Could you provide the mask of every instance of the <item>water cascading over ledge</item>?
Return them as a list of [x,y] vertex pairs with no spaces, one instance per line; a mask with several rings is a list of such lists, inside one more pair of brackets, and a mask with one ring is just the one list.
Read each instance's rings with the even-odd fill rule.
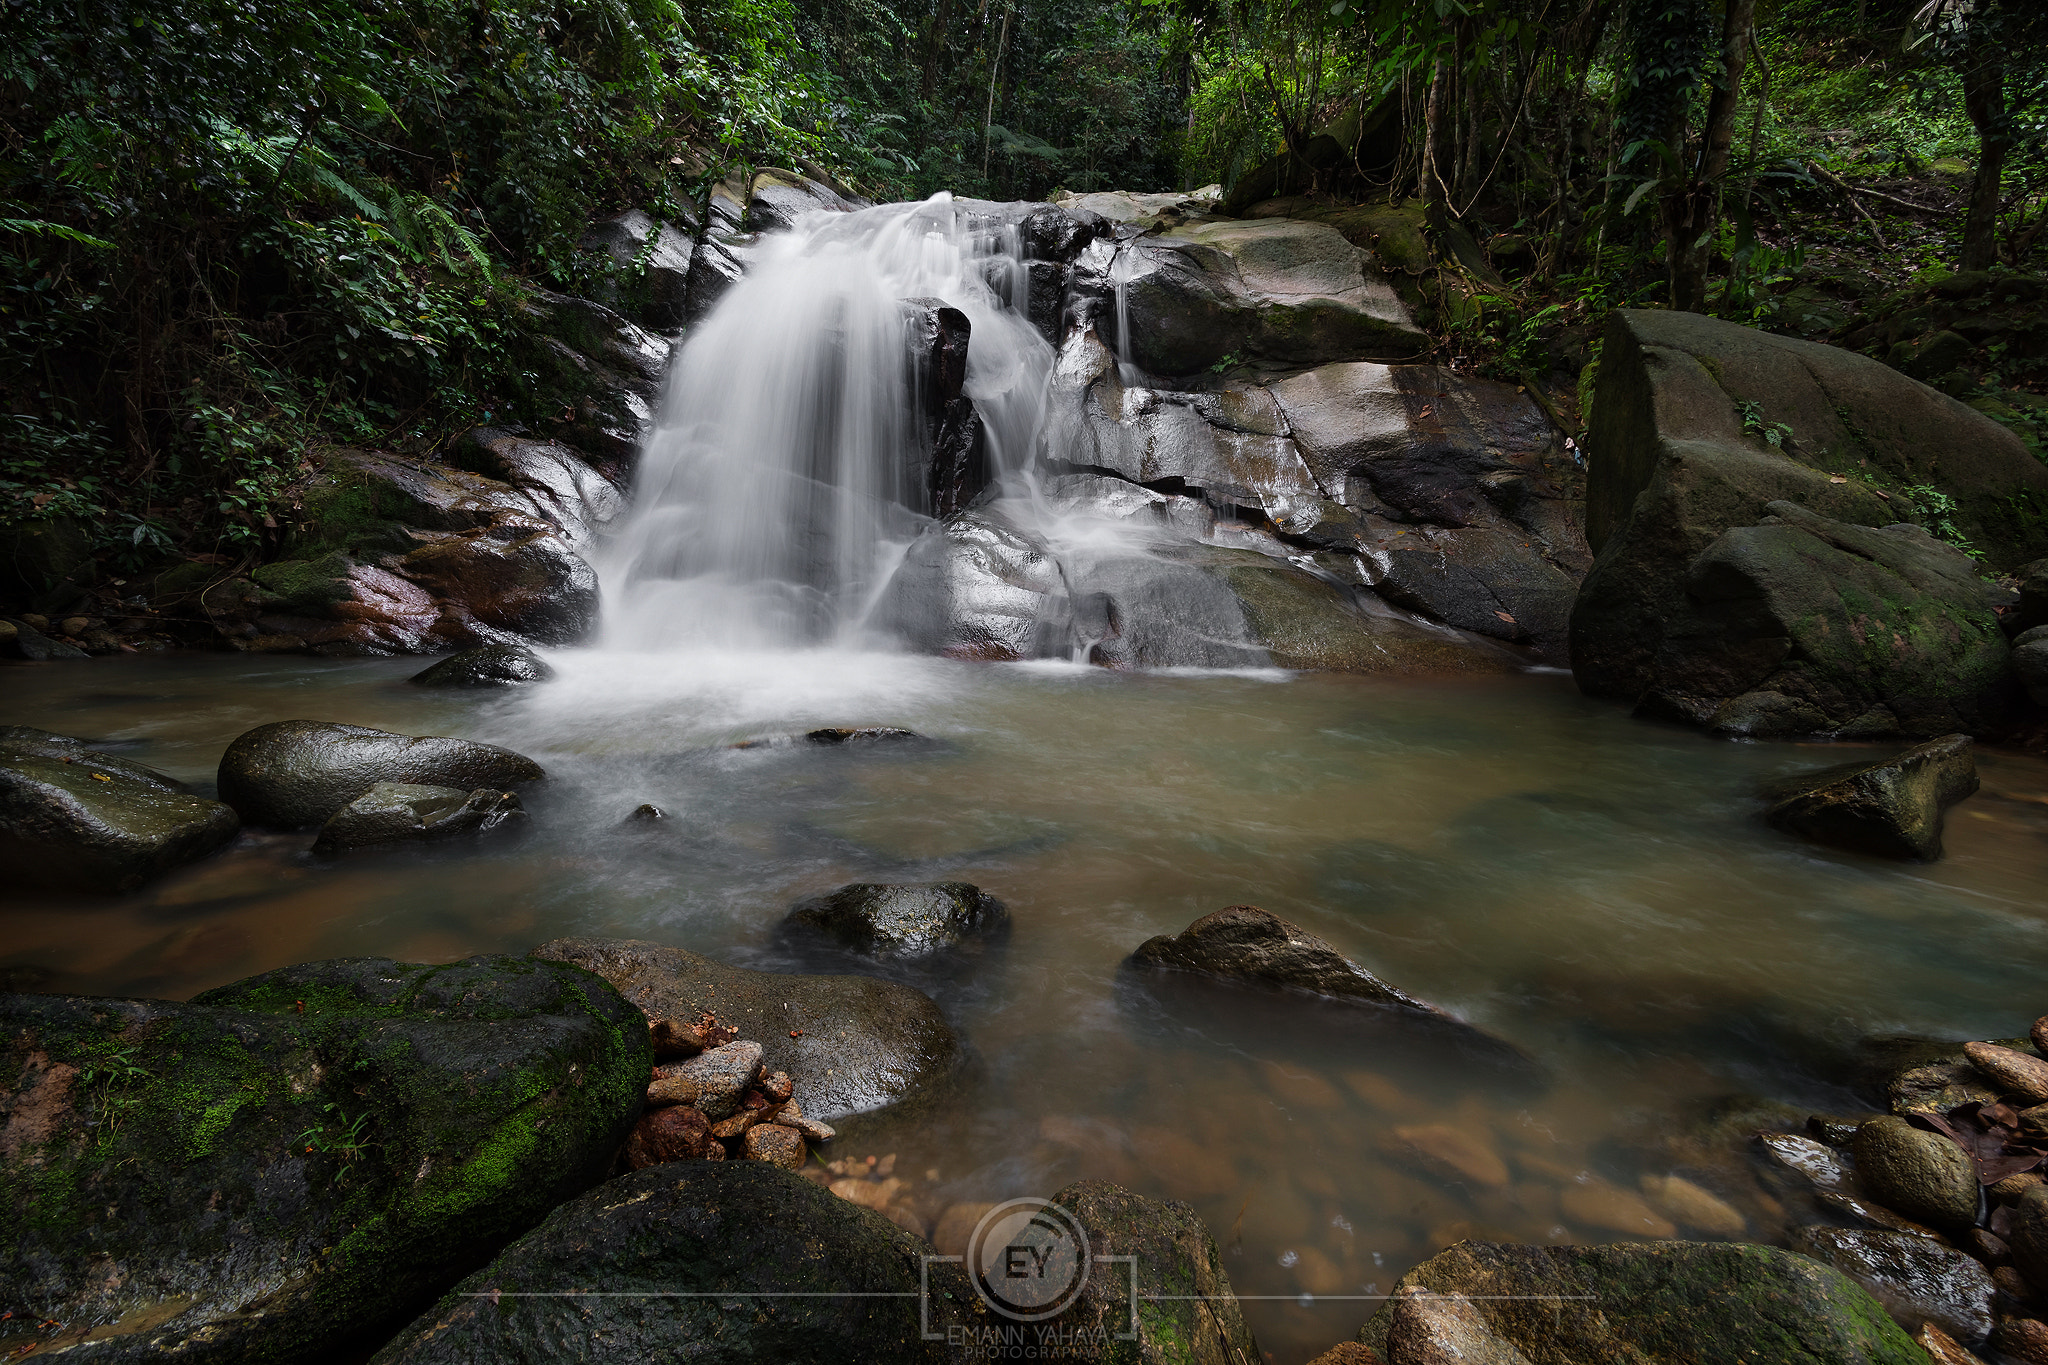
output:
[[611,641],[637,647],[786,647],[850,641],[907,546],[932,514],[952,513],[973,489],[972,463],[998,478],[1027,463],[1040,425],[1053,348],[1011,300],[1028,307],[1029,275],[1016,226],[942,196],[924,202],[808,216],[791,231],[764,237],[756,262],[683,342],[641,464],[635,507],[604,557]]

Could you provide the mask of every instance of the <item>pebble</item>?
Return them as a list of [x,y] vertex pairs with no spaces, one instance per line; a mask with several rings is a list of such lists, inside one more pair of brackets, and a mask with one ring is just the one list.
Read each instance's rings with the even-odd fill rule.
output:
[[712,1134],[711,1125],[705,1115],[693,1107],[679,1104],[660,1109],[644,1116],[630,1133],[623,1155],[628,1169],[639,1170],[647,1166],[688,1159],[724,1160],[727,1155],[723,1146]]
[[[1994,1334],[1993,1343],[2000,1352],[2027,1365],[2048,1365],[2048,1324],[2032,1318],[2008,1318],[1999,1325]],[[1998,1279],[2000,1272],[1994,1272],[1994,1280]]]
[[2020,1095],[2033,1102],[2048,1101],[2048,1062],[1993,1043],[1973,1041],[1964,1044],[1964,1051],[1972,1063],[2006,1093]]
[[715,1122],[731,1117],[740,1104],[741,1097],[759,1075],[763,1053],[760,1044],[749,1041],[735,1041],[702,1053],[685,1061],[657,1067],[646,1093],[649,1105],[692,1104]]
[[1467,1131],[1448,1125],[1417,1125],[1394,1128],[1389,1146],[1394,1154],[1413,1158],[1425,1167],[1491,1187],[1504,1187],[1510,1179],[1506,1162],[1485,1140]]
[[659,1061],[677,1060],[695,1056],[704,1050],[706,1040],[703,1030],[697,1023],[659,1016],[649,1018],[650,1035],[655,1059]]
[[1974,1223],[1980,1194],[1975,1165],[1956,1143],[1944,1136],[1912,1127],[1901,1118],[1887,1116],[1868,1121],[1859,1129],[1854,1148],[1857,1170],[1867,1193],[1876,1201],[1905,1216],[1943,1230],[1967,1228]]
[[1931,1320],[1923,1324],[1914,1338],[1928,1354],[1935,1365],[1983,1365],[1978,1357],[1958,1343]]
[[792,1099],[783,1105],[777,1116],[777,1123],[793,1128],[810,1141],[820,1143],[832,1141],[836,1136],[836,1130],[824,1123],[803,1115],[798,1101]]
[[748,1159],[766,1162],[791,1171],[800,1171],[805,1164],[807,1153],[803,1134],[795,1129],[772,1123],[762,1123],[749,1128],[745,1134],[745,1154]]
[[939,1217],[931,1233],[931,1239],[937,1251],[943,1255],[965,1256],[969,1240],[981,1220],[996,1205],[985,1202],[965,1202],[951,1205]]
[[2009,1176],[1986,1188],[1986,1192],[1992,1197],[2003,1202],[2016,1202],[2035,1186],[2048,1181],[2039,1171],[2025,1171]]
[[828,1187],[831,1193],[850,1202],[878,1211],[885,1208],[904,1182],[895,1178],[879,1181],[854,1178],[842,1178],[831,1182]]
[[1722,1199],[1682,1176],[1645,1174],[1641,1180],[1641,1188],[1652,1207],[1669,1219],[1710,1235],[1728,1238],[1740,1237],[1747,1229],[1747,1221],[1739,1211]]
[[1636,1195],[1592,1176],[1582,1176],[1579,1181],[1564,1187],[1560,1200],[1564,1216],[1571,1221],[1629,1235],[1666,1240],[1676,1235],[1677,1228]]

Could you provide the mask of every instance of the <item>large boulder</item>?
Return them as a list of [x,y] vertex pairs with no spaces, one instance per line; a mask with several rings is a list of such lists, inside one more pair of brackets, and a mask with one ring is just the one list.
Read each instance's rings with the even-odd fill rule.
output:
[[[765,1161],[683,1161],[641,1169],[574,1199],[447,1295],[374,1357],[375,1365],[439,1365],[443,1362],[519,1361],[532,1365],[692,1361],[705,1365],[755,1365],[759,1362],[950,1361],[960,1358],[950,1343],[990,1318],[958,1264],[934,1257],[930,1246],[880,1216]],[[603,1292],[587,1298],[564,1292],[587,1286]]]
[[1270,219],[1192,223],[1125,245],[1132,261],[1118,266],[1129,322],[1128,349],[1141,367],[1160,374],[1187,375],[1207,370],[1225,359],[1250,353],[1294,363],[1403,357],[1425,350],[1429,341],[1369,260],[1336,230],[1320,223]]
[[1008,934],[1009,912],[1001,900],[966,882],[911,884],[854,883],[795,904],[785,922],[791,929],[811,933],[859,954],[884,958],[922,958],[982,943]]
[[847,213],[858,207],[829,186],[792,171],[776,168],[760,168],[751,178],[746,209],[746,223],[753,231],[787,231],[806,215],[816,212]]
[[380,781],[334,814],[322,826],[313,846],[314,853],[330,854],[383,845],[427,843],[480,835],[524,823],[525,813],[516,795],[483,787],[469,792],[454,788]]
[[322,822],[378,783],[408,783],[473,790],[486,787],[500,790],[541,780],[546,773],[530,759],[494,745],[445,737],[415,737],[340,723],[294,720],[269,723],[246,732],[229,745],[220,763],[217,786],[222,798],[252,824],[291,829]]
[[1062,593],[1060,569],[1051,546],[1041,537],[1020,528],[996,511],[977,509],[926,527],[911,544],[870,619],[917,650],[952,657],[1002,662],[1053,655],[1067,642],[1047,615],[1048,605]]
[[680,227],[654,218],[642,209],[632,209],[591,225],[578,245],[600,257],[609,276],[599,299],[639,325],[664,333],[681,327],[686,319],[687,281],[696,225],[686,220]]
[[590,456],[614,481],[622,481],[637,455],[637,448],[659,402],[673,344],[592,300],[534,289],[521,305],[529,333],[537,337],[539,350],[532,358],[537,389],[565,406],[550,435]]
[[1459,1242],[1407,1274],[1358,1335],[1390,1365],[1435,1365],[1457,1359],[1536,1365],[1576,1365],[1595,1360],[1624,1360],[1640,1365],[1690,1365],[1739,1360],[1765,1365],[1925,1365],[1926,1356],[1870,1295],[1841,1272],[1794,1252],[1754,1245],[1700,1242],[1624,1243],[1601,1246],[1547,1246]]
[[142,764],[91,750],[84,741],[25,727],[0,727],[0,876],[17,885],[100,892],[129,891],[178,866],[203,858],[233,839],[241,826],[236,813],[223,803],[194,795],[182,783]]
[[1689,314],[1618,310],[1608,323],[1589,437],[1587,537],[1600,556],[1572,612],[1572,666],[1583,690],[1651,704],[1662,713],[1739,732],[1930,735],[1996,723],[2002,706],[2003,650],[1993,622],[1998,595],[1973,579],[1970,562],[1925,535],[1893,526],[1918,514],[1971,545],[1995,569],[2037,558],[2048,543],[2048,471],[1997,423],[1864,357]]
[[1881,761],[1845,765],[1775,781],[1765,791],[1771,803],[1764,816],[1770,824],[1819,842],[1884,856],[1930,860],[1940,857],[1942,820],[1945,808],[1977,791],[1979,783],[1970,738],[1951,734]]
[[601,981],[567,966],[482,956],[440,967],[362,958],[289,967],[204,994],[191,1003],[40,995],[0,996],[0,1277],[17,1318],[52,1323],[50,1345],[80,1346],[95,1360],[305,1361],[392,1329],[441,1289],[536,1223],[550,1208],[601,1180],[638,1112],[651,1058],[644,1018]]
[[963,1055],[957,1039],[930,997],[910,987],[866,976],[797,975],[733,968],[687,951],[642,941],[564,938],[533,949],[535,958],[568,962],[601,976],[654,1019],[693,1021],[706,1013],[764,1047],[764,1070],[785,1072],[795,1078],[795,1096],[806,1116],[827,1121],[924,1098],[952,1079]]
[[535,440],[481,425],[466,432],[450,446],[449,457],[452,465],[508,484],[579,554],[589,549],[605,529],[626,509],[626,496],[615,483],[570,447],[558,441]]

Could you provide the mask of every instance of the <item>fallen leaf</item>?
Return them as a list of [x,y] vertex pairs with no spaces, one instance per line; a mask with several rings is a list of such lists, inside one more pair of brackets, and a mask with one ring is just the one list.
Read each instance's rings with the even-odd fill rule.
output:
[[1514,617],[1505,611],[1495,610],[1494,615],[1503,621],[1512,624],[1517,623]]
[[111,782],[112,779],[103,774],[95,772],[90,775],[95,779],[105,782]]
[[1848,481],[1845,476],[1837,475],[1831,475],[1829,480],[1831,484],[1844,484]]

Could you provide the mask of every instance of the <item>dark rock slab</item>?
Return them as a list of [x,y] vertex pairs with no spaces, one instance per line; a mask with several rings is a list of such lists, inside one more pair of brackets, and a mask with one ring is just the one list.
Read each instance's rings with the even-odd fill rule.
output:
[[686,318],[687,282],[695,225],[685,221],[680,228],[654,218],[643,210],[633,209],[592,224],[579,243],[581,249],[601,255],[614,273],[601,299],[640,325],[665,332],[682,326]]
[[[1700,1242],[1623,1243],[1600,1246],[1542,1246],[1461,1241],[1409,1272],[1358,1335],[1392,1365],[1436,1365],[1448,1358],[1543,1365],[1582,1365],[1587,1361],[1624,1360],[1640,1365],[1690,1365],[1739,1360],[1771,1365],[1925,1365],[1926,1356],[1868,1293],[1841,1272],[1793,1252],[1763,1246]],[[1430,1343],[1461,1339],[1458,1355],[1432,1354]]]
[[439,661],[410,679],[415,684],[434,687],[489,687],[550,680],[555,676],[553,668],[531,650],[515,645],[487,645],[464,651]]
[[27,727],[0,727],[0,877],[15,884],[55,889],[113,893],[131,890],[172,869],[211,854],[234,838],[242,822],[229,806],[193,795],[179,782],[144,765],[90,750],[83,741]]
[[1987,1340],[1993,1326],[1992,1302],[1996,1289],[1985,1267],[1963,1251],[1906,1232],[1817,1226],[1797,1230],[1792,1237],[1793,1248],[1835,1267],[1866,1288],[1910,1332],[1931,1321],[1965,1346],[1975,1347]]
[[1764,817],[1774,826],[1818,842],[1883,856],[1932,860],[1941,856],[1941,832],[1944,809],[1976,791],[1979,785],[1970,737],[1957,734],[1941,737],[1883,761],[1839,766],[1774,782],[1765,791],[1771,803]]
[[[979,1323],[987,1317],[958,1263],[925,1262],[932,1248],[882,1217],[764,1161],[685,1161],[651,1167],[603,1185],[564,1206],[411,1325],[375,1357],[375,1365],[434,1365],[438,1362],[697,1362],[701,1365],[755,1365],[759,1362],[952,1361],[945,1330]],[[562,1289],[602,1285],[603,1298],[558,1297]]]
[[455,787],[467,792],[486,787],[501,790],[543,779],[546,773],[530,759],[497,746],[446,737],[413,737],[340,723],[294,720],[261,725],[232,741],[222,759],[217,780],[221,797],[251,824],[293,829],[325,820],[379,782]]
[[573,963],[606,979],[651,1017],[692,1020],[707,1012],[764,1048],[764,1068],[796,1077],[795,1095],[805,1113],[827,1122],[925,1097],[952,1078],[961,1058],[961,1046],[930,997],[910,987],[866,976],[794,975],[734,968],[686,951],[643,941],[569,938],[541,945],[532,956]]
[[191,1003],[40,995],[0,995],[0,1277],[17,1318],[62,1323],[54,1344],[94,1343],[76,1354],[93,1360],[301,1361],[376,1341],[562,1201],[600,1181],[637,1114],[650,1061],[644,1018],[601,981],[562,965],[482,956],[440,967],[362,959],[301,964],[206,993]]
[[883,957],[926,957],[1008,932],[1009,912],[1001,901],[964,881],[896,885],[856,883],[797,903],[785,921],[786,926],[816,933],[857,952]]
[[90,658],[86,651],[59,640],[53,639],[18,618],[7,618],[5,623],[10,629],[7,638],[0,641],[0,657],[18,658],[32,662],[47,662]]
[[469,792],[454,788],[380,781],[323,823],[312,851],[329,854],[382,845],[434,842],[488,833],[524,823],[526,815],[516,795],[483,787]]

